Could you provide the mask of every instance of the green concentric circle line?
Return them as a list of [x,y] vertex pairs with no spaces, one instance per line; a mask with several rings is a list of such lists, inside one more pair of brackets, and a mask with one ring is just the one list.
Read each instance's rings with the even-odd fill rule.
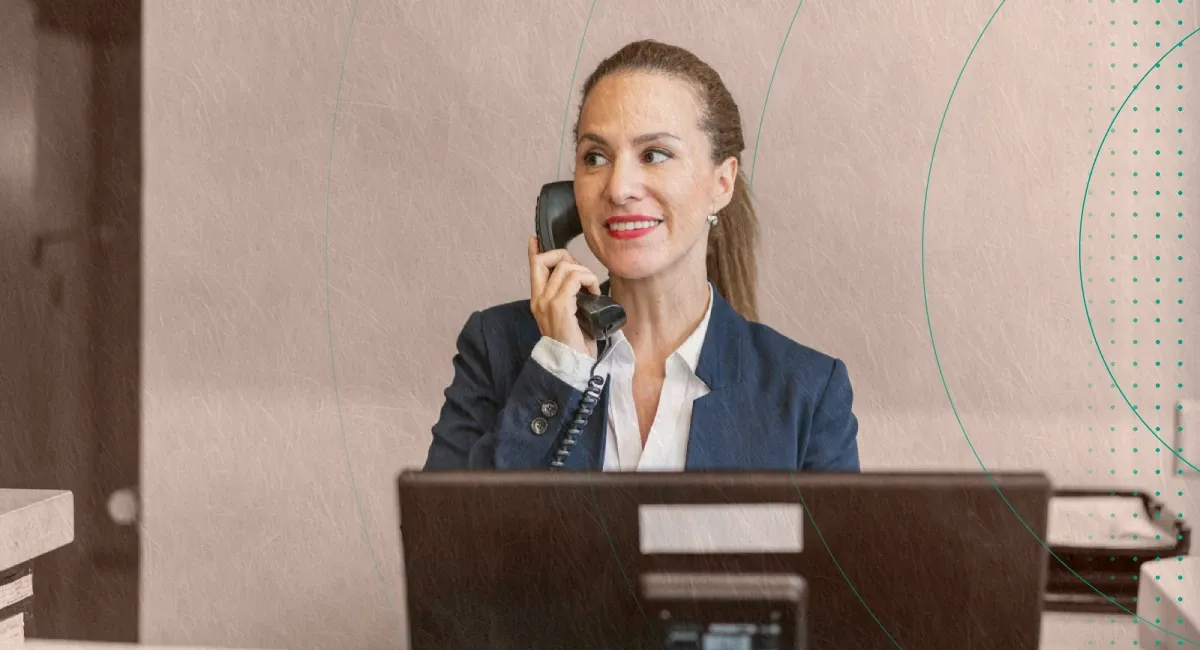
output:
[[[823,534],[802,493],[793,473],[792,481],[803,508],[814,530],[838,572],[855,597],[880,629],[897,648],[903,648],[867,603],[844,570]],[[799,1],[779,50],[765,96],[756,135],[747,190],[752,196],[759,147],[771,92],[782,57],[783,52],[803,2]]]
[[938,145],[953,98],[967,66],[984,35],[1007,0],[1001,0],[984,27],[967,57],[952,89],[941,119],[932,149],[925,188],[921,222],[921,274],[927,324],[930,334],[930,343],[940,379],[956,421],[978,463],[998,494],[1027,531],[1046,549],[1050,556],[1070,572],[1073,576],[1137,621],[1145,623],[1180,640],[1199,646],[1200,641],[1189,639],[1161,627],[1129,610],[1085,579],[1063,561],[1029,525],[1009,501],[980,457],[967,432],[950,391],[938,353],[929,307],[926,267],[926,228],[929,192],[934,162]]
[[1095,331],[1088,303],[1082,262],[1083,229],[1088,193],[1097,163],[1106,140],[1127,104],[1151,73],[1160,67],[1161,62],[1199,31],[1198,27],[1178,41],[1151,66],[1147,70],[1133,87],[1117,109],[1097,147],[1095,156],[1088,174],[1080,210],[1080,218],[1077,242],[1077,258],[1083,306],[1094,345],[1108,375],[1125,403],[1137,418],[1156,439],[1181,461],[1193,470],[1200,471],[1198,467],[1189,461],[1171,444],[1167,443],[1141,415],[1137,407],[1133,405],[1112,371]]
[[[331,128],[331,135],[326,182],[324,220],[325,234],[324,275],[325,302],[330,353],[331,373],[340,433],[343,444],[343,450],[362,532],[370,553],[375,571],[389,608],[403,621],[391,598],[366,522],[349,451],[337,380],[336,362],[329,283],[329,238],[333,159],[336,136],[337,119],[349,50],[357,15],[359,0],[354,0],[340,69]],[[593,0],[578,50],[565,110],[555,178],[561,168],[562,144],[565,139],[565,129],[569,113],[570,103],[583,45],[597,1]],[[814,527],[838,569],[858,599],[897,647],[899,646],[866,604],[840,566],[816,524],[811,512],[800,494],[802,503]],[[768,88],[757,136],[761,138],[762,124],[774,79],[784,48],[804,0],[799,0],[780,49]],[[636,596],[636,592],[622,566],[621,570],[628,586]],[[604,527],[611,549],[616,553],[611,536]],[[652,625],[644,610],[642,614],[648,625]],[[756,139],[754,159],[757,160],[758,139]],[[593,497],[599,515],[599,505],[593,490]],[[601,515],[602,528],[605,523]],[[642,610],[640,600],[637,607]]]
[[362,532],[368,547],[376,574],[389,607],[399,617],[400,613],[396,608],[387,589],[377,555],[367,528],[359,491],[353,470],[345,430],[344,419],[340,403],[340,393],[338,389],[329,283],[329,248],[330,200],[332,185],[332,171],[338,111],[348,55],[359,4],[359,0],[354,0],[339,75],[332,121],[325,195],[325,225],[324,288],[330,354],[331,374],[336,410],[346,463]]
[[[654,626],[644,608],[637,591],[624,565],[621,561],[614,541],[608,528],[597,497],[594,484],[589,482],[592,497],[599,523],[627,588],[632,595],[639,612],[647,626],[653,632]],[[568,89],[558,150],[558,164],[553,178],[557,179],[561,171],[561,162],[565,140],[566,129],[570,112],[570,108],[583,47],[597,2],[593,0],[588,15],[577,51],[577,55]],[[590,479],[593,472],[588,468],[584,471]]]
[[[359,2],[355,0],[352,9],[350,25],[347,30],[347,36],[339,78],[335,101],[334,113],[332,121],[330,150],[326,184],[325,201],[325,258],[324,262],[325,282],[325,296],[327,321],[331,358],[331,373],[335,396],[335,403],[338,415],[339,426],[343,444],[343,449],[347,465],[348,472],[351,479],[351,485],[355,498],[356,505],[363,533],[372,557],[374,567],[385,597],[391,609],[399,615],[386,588],[386,582],[382,574],[377,556],[368,530],[366,524],[362,508],[360,495],[355,478],[349,451],[345,430],[344,419],[340,403],[340,394],[338,389],[333,332],[329,287],[328,279],[329,275],[329,249],[328,245],[330,220],[330,199],[332,184],[332,169],[334,146],[336,142],[336,130],[338,111],[340,104],[341,91],[344,80],[346,63],[348,59],[349,48],[352,38],[353,30],[356,20],[357,10]],[[936,342],[933,335],[932,323],[930,319],[928,305],[929,304],[926,284],[925,263],[925,225],[928,202],[929,180],[932,174],[933,161],[933,157],[936,153],[937,144],[940,137],[946,114],[949,109],[950,101],[948,101],[946,109],[943,114],[942,119],[934,145],[934,151],[931,160],[926,184],[925,201],[922,212],[922,282],[925,292],[925,296],[927,323],[930,328],[931,344],[933,348],[934,355],[942,382],[959,426],[976,456],[981,466],[991,479],[990,474],[975,450],[958,414],[948,387],[936,348]],[[1108,599],[1124,611],[1133,614],[1094,587],[1076,573],[1051,551],[1051,555],[1064,566],[1074,575],[1098,593]],[[1030,529],[1028,525],[1012,507],[999,488],[993,481],[993,485],[1001,496],[1013,511],[1015,516],[1020,520],[1027,530],[1037,538],[1037,535]],[[1003,6],[1006,0],[1002,0],[986,26],[970,52],[973,53],[983,35],[987,30],[999,9]],[[1146,620],[1146,623],[1155,627],[1175,637],[1196,645],[1200,645],[1195,641],[1190,640],[1163,629]],[[957,89],[958,83],[963,75],[961,70],[958,78],[953,88]],[[797,6],[796,12],[798,12],[803,3],[803,0]],[[832,552],[826,543],[826,548],[830,553],[832,558]],[[757,153],[757,142],[756,140],[755,155],[755,161]],[[1038,538],[1039,542],[1046,546],[1044,541]],[[780,53],[782,57],[783,46],[781,44]],[[593,0],[592,9],[594,9],[596,2]],[[812,519],[812,513],[808,512],[810,519]],[[968,64],[964,63],[963,72]],[[766,102],[763,111],[765,117]],[[971,57],[969,54],[967,60],[968,63]],[[952,89],[951,96],[951,101],[954,93]],[[589,22],[590,24],[591,13],[589,13]],[[778,58],[775,66],[778,68]],[[761,136],[761,121],[759,132]],[[561,159],[561,144],[559,154]],[[582,41],[581,39],[580,52],[582,48]],[[814,528],[817,523],[813,520]],[[774,79],[774,73],[772,76],[772,84]],[[565,121],[564,123],[564,137],[565,135]],[[784,46],[787,39],[785,35]],[[576,62],[576,68],[578,65],[578,58]],[[806,511],[808,511],[807,505],[805,504]],[[795,14],[792,21],[795,22]],[[770,89],[768,87],[768,99]],[[819,529],[817,529],[818,535],[820,535]],[[846,578],[844,571],[842,576]],[[584,37],[586,37],[586,26],[585,31]],[[893,643],[899,644],[892,639]],[[789,25],[789,35],[791,28]],[[834,560],[836,564],[836,558]]]

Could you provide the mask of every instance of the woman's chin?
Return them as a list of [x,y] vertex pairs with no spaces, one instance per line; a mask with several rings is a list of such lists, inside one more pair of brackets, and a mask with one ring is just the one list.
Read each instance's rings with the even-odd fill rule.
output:
[[601,260],[611,276],[619,277],[628,280],[639,280],[651,277],[661,272],[664,266],[661,260],[643,254],[638,256],[630,255],[620,255]]

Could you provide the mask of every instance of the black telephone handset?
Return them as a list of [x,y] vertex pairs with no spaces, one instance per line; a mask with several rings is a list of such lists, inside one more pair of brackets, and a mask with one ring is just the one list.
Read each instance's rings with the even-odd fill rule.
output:
[[[535,230],[540,251],[544,252],[566,247],[567,243],[582,233],[582,225],[575,202],[572,181],[556,181],[543,186],[535,207]],[[578,294],[577,318],[584,335],[598,342],[605,341],[626,323],[625,310],[609,296],[595,296],[585,289]],[[605,381],[595,370],[601,362],[597,359],[579,408],[550,463],[552,470],[562,469],[601,396]]]
[[[559,181],[544,185],[538,198],[535,213],[535,230],[541,252],[567,247],[567,243],[582,234],[582,224],[575,204],[572,181]],[[626,323],[626,314],[622,307],[608,296],[595,296],[585,289],[579,292],[577,318],[584,335],[596,341],[606,340]]]

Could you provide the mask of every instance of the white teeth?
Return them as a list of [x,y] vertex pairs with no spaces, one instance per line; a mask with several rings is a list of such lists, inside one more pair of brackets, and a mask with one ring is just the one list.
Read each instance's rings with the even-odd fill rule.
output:
[[650,220],[645,221],[628,222],[609,224],[608,229],[615,231],[620,231],[644,229],[651,228],[658,224],[658,221]]

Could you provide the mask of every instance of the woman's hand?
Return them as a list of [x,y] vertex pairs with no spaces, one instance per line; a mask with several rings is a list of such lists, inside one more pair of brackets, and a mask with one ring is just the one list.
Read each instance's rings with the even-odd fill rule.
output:
[[595,295],[600,295],[600,283],[597,276],[590,270],[576,261],[566,249],[556,249],[540,254],[536,237],[531,237],[528,246],[531,286],[531,309],[539,327],[541,334],[561,342],[595,359],[597,352],[596,342],[587,338],[583,333],[577,321],[577,294],[585,288]]

